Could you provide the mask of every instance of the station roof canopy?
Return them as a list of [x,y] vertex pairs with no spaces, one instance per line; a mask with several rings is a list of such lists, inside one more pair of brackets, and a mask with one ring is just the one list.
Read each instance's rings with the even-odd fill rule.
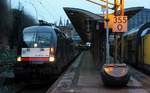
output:
[[[103,16],[100,14],[100,15],[92,13],[88,11],[81,9],[76,8],[64,7],[64,10],[72,23],[79,35],[82,39],[85,43],[86,42],[90,41],[89,38],[88,34],[91,33],[87,31],[87,27],[86,20],[99,20],[100,22],[104,22]],[[129,19],[137,13],[143,9],[145,8],[143,7],[131,7],[133,8],[129,8],[125,9],[125,15],[128,16],[128,20]]]
[[90,12],[82,9],[74,8],[65,7],[64,9],[67,15],[75,28],[79,35],[83,41],[84,42],[89,42],[90,41],[89,37],[89,33],[91,32],[87,31],[87,25],[86,21],[89,20],[100,20],[104,19],[100,16]]

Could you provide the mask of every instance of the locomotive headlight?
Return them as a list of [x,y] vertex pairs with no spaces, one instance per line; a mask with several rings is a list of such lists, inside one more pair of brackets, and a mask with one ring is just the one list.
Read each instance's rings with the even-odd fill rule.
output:
[[37,43],[34,43],[34,48],[35,48],[39,45]]
[[54,53],[54,48],[50,48],[50,52],[53,53]]
[[55,60],[55,58],[56,57],[53,56],[49,57],[49,61],[52,62],[56,61]]
[[21,62],[21,57],[18,57],[17,60],[19,62]]

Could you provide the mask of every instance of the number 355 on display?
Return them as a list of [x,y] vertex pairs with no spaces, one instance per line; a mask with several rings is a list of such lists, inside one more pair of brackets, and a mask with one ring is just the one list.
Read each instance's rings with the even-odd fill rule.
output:
[[127,32],[128,28],[127,30],[128,26],[127,28],[128,22],[128,20],[127,16],[114,16],[113,19],[113,24],[112,31],[115,32]]

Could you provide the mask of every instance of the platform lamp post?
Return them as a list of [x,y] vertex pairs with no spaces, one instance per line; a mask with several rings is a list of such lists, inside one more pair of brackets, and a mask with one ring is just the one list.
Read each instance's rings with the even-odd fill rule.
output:
[[[120,34],[118,35],[118,33],[115,33],[115,57],[114,57],[114,60],[115,62],[117,61],[117,36],[121,37],[121,52],[120,52],[121,53],[121,63],[123,63],[124,60],[124,39],[122,34],[123,32],[121,32],[121,35]],[[118,4],[119,2],[118,2],[119,0],[114,0],[115,5],[114,5],[114,16],[124,16],[124,0],[120,0],[120,4]],[[118,13],[118,9],[120,7],[120,14]],[[120,5],[118,6],[118,5]]]
[[108,15],[109,12],[108,7],[108,0],[106,0],[106,20],[105,18],[106,24],[106,64],[110,64],[110,56],[109,53],[110,55],[109,44],[109,28],[108,24],[109,20]]

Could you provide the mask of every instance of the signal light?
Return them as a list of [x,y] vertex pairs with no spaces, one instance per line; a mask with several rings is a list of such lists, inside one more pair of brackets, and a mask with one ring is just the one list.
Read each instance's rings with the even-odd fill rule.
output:
[[17,60],[19,62],[21,62],[21,57],[18,57]]
[[53,57],[49,57],[49,61],[52,62],[56,61],[55,60],[55,57],[51,56]]

